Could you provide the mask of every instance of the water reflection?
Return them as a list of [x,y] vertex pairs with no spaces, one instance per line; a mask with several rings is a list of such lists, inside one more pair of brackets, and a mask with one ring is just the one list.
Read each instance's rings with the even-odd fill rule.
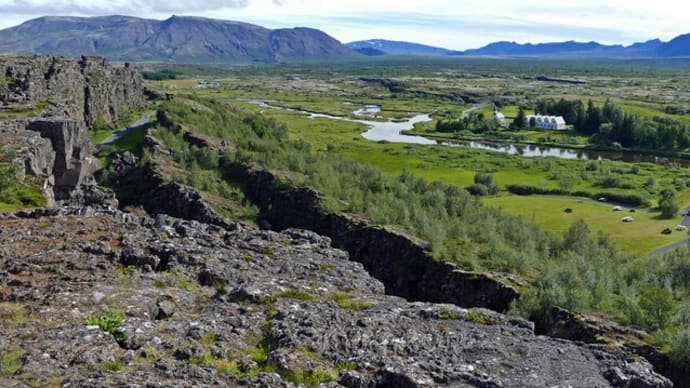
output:
[[[302,110],[278,107],[271,105],[270,101],[257,99],[244,99],[243,101],[259,105],[263,107],[304,113],[313,119],[327,119],[347,121],[363,124],[370,128],[361,135],[366,139],[374,141],[386,141],[400,143],[431,145],[437,144],[454,147],[464,147],[527,157],[553,157],[574,160],[599,160],[606,159],[637,163],[646,162],[661,164],[673,164],[685,167],[690,166],[690,160],[671,158],[640,153],[619,151],[600,151],[536,145],[527,145],[509,142],[446,140],[432,140],[426,137],[402,134],[403,131],[412,129],[415,124],[432,121],[429,114],[417,114],[410,118],[403,120],[379,121],[353,118],[310,112]],[[381,112],[381,107],[377,105],[367,105],[353,112],[356,116],[375,117]]]

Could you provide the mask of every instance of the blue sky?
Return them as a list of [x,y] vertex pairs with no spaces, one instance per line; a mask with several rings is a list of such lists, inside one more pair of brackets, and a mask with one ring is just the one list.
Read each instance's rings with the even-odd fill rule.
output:
[[87,16],[118,14],[163,19],[173,14],[202,16],[243,21],[262,25],[271,28],[305,26],[321,29],[343,42],[375,38],[411,41],[454,49],[475,48],[494,41],[543,42],[570,40],[628,44],[655,38],[666,40],[690,31],[690,6],[678,0],[639,1],[635,0],[580,0],[573,4],[561,4],[545,0],[525,0],[519,1],[497,0],[468,1],[448,0],[190,0],[0,0],[0,29],[16,25],[28,19],[46,15],[64,15]]

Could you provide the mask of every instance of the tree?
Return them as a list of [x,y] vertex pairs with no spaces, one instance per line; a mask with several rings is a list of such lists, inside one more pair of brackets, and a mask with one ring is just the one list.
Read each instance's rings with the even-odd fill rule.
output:
[[497,194],[500,190],[498,186],[495,182],[493,176],[489,174],[480,173],[476,173],[474,177],[474,181],[475,185],[484,185],[487,189],[489,194],[493,195]]
[[676,201],[675,194],[671,189],[662,190],[661,195],[659,201],[659,208],[661,212],[661,216],[664,218],[673,218],[677,214],[679,210],[679,206]]
[[672,292],[665,288],[652,287],[642,289],[639,302],[640,306],[644,312],[645,320],[647,328],[651,330],[663,330],[669,322],[673,314],[674,302]]
[[594,106],[592,100],[589,100],[588,103],[588,108],[587,108],[584,132],[588,134],[593,134],[597,133],[602,122],[601,116],[601,112],[598,108]]
[[517,130],[524,129],[525,127],[526,116],[523,107],[520,107],[517,115],[511,124],[510,127],[511,130]]

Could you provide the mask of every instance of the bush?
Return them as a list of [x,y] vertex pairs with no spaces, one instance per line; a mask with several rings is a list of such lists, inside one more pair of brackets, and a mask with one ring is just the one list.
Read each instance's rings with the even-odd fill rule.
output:
[[554,188],[550,189],[527,185],[511,184],[506,186],[507,190],[512,193],[518,195],[571,195],[571,192],[567,190]]
[[601,192],[590,196],[594,199],[602,198],[606,198],[607,201],[638,207],[647,207],[651,204],[644,198],[638,195],[632,194],[624,194],[605,192]]
[[690,349],[690,329],[686,328],[675,334],[670,342],[670,350],[669,355],[674,365],[682,369],[686,370],[690,369],[690,352],[687,350]]
[[[476,173],[474,177],[474,181],[475,185],[485,185],[488,194],[494,195],[498,193],[500,189],[494,181],[493,175],[482,173]],[[479,195],[487,195],[485,194],[476,194]],[[471,193],[473,191],[467,190]]]
[[476,196],[485,196],[489,194],[489,189],[486,185],[482,184],[474,184],[465,188],[471,195]]

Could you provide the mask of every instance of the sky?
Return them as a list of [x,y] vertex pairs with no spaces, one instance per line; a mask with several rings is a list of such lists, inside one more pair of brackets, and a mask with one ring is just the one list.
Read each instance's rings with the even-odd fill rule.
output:
[[119,14],[164,20],[172,15],[191,15],[248,22],[270,28],[279,28],[300,26],[320,29],[344,43],[375,38],[408,41],[459,50],[480,47],[493,41],[540,42],[552,42],[569,40],[584,41],[596,41],[607,44],[627,44],[657,38],[667,41],[678,35],[690,32],[690,5],[678,0],[580,0],[563,3],[552,0],[522,0],[518,1],[498,0],[306,0],[0,0],[0,28],[15,26],[26,20],[46,15],[95,16]]

